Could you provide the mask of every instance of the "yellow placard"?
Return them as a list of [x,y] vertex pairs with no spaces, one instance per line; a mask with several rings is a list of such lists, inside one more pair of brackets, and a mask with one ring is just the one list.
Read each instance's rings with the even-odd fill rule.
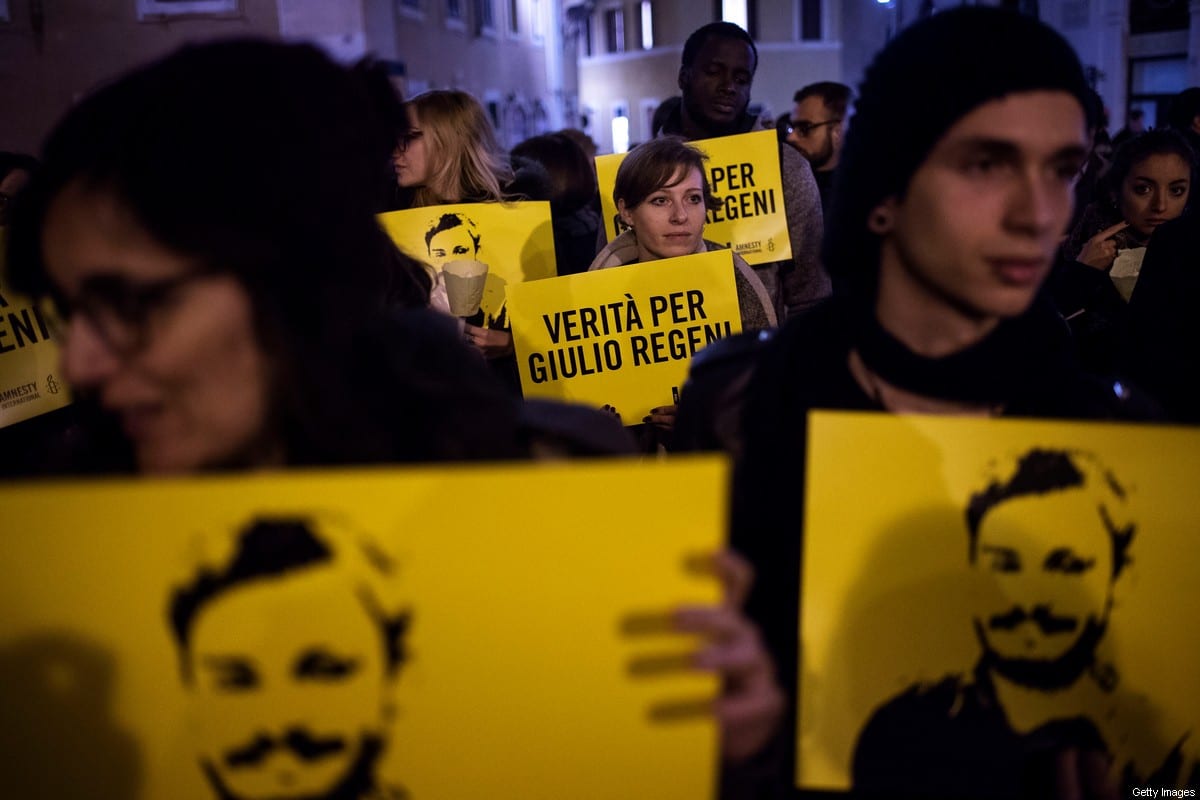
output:
[[1021,760],[1057,741],[1111,754],[1110,777],[1116,785],[1178,787],[1198,764],[1200,643],[1194,634],[1200,599],[1195,573],[1200,560],[1200,513],[1193,498],[1200,481],[1200,430],[1169,427],[820,412],[810,416],[802,579],[797,783],[805,788],[846,789],[851,785],[881,796],[1029,796],[1019,781],[1036,770]]
[[510,287],[510,318],[524,396],[558,399],[614,407],[626,422],[637,423],[653,408],[674,403],[693,354],[708,344],[742,331],[731,251],[716,251],[625,266]]
[[[719,209],[708,211],[704,237],[727,246],[751,264],[768,263],[792,258],[784,203],[777,137],[773,131],[756,132],[688,142],[709,156],[706,165],[710,187],[721,204]],[[617,213],[613,193],[617,171],[626,154],[597,156],[595,160],[607,238],[610,242],[625,228]]]
[[550,207],[548,202],[517,202],[513,203],[482,203],[433,206],[389,212],[379,216],[380,222],[396,244],[410,255],[428,263],[437,269],[450,260],[477,260],[489,265],[481,306],[484,313],[486,327],[505,327],[504,308],[507,287],[518,283],[552,277],[557,275]]
[[53,338],[53,332],[42,310],[27,298],[14,292],[8,287],[5,272],[5,229],[0,226],[0,429],[68,405],[71,397],[59,368],[59,350]]
[[717,758],[715,725],[703,708],[717,694],[716,680],[678,664],[702,643],[665,630],[669,611],[683,603],[715,604],[719,594],[715,579],[685,565],[722,545],[727,469],[717,458],[645,466],[624,459],[565,466],[529,465],[299,473],[186,480],[71,482],[0,487],[0,709],[0,760],[6,797],[172,798],[295,797],[531,800],[712,797]]

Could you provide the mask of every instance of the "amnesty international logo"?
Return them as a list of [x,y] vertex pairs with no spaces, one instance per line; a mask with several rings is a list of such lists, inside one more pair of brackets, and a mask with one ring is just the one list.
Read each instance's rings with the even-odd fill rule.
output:
[[61,385],[55,378],[53,374],[48,374],[46,382],[46,389],[49,394],[56,395],[60,392]]

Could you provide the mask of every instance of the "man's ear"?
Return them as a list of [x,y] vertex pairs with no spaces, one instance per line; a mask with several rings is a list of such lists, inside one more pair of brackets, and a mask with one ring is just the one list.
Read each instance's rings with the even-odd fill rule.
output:
[[1195,133],[1200,134],[1200,114],[1198,114],[1193,117],[1190,126],[1191,131]]
[[681,66],[677,76],[677,85],[682,93],[686,93],[688,84],[690,83],[690,67],[686,66]]
[[617,200],[617,206],[618,214],[622,222],[631,229],[634,227],[633,222],[632,215],[623,198]]
[[867,227],[871,232],[881,236],[886,235],[892,231],[895,222],[896,200],[894,196],[888,198],[874,208],[868,216]]

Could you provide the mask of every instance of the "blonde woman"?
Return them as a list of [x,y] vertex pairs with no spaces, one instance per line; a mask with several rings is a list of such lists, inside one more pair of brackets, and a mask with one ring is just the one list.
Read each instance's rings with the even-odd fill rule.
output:
[[[517,198],[505,189],[514,176],[498,143],[485,110],[473,96],[459,90],[432,90],[416,96],[404,105],[410,129],[399,138],[393,153],[393,164],[398,185],[411,193],[410,207],[477,202],[494,202]],[[467,339],[490,360],[513,356],[512,339],[502,312],[488,328],[467,324],[464,329]],[[433,304],[441,309],[444,298],[444,288],[439,275],[433,294]]]
[[413,190],[411,207],[470,202],[488,202],[509,199],[504,188],[514,177],[497,142],[489,119],[483,107],[469,94],[455,90],[434,90],[415,96],[405,106],[410,131],[400,137],[393,154],[393,162],[399,187]]

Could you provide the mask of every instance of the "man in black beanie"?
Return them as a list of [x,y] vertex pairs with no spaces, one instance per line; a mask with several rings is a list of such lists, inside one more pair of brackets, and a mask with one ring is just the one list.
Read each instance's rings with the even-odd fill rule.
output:
[[[989,416],[1090,417],[1130,416],[1124,390],[1094,383],[1074,365],[1066,326],[1038,296],[1071,213],[1073,182],[1088,151],[1087,85],[1077,56],[1062,37],[1032,17],[976,5],[936,14],[907,28],[879,53],[865,76],[844,146],[827,221],[824,260],[834,282],[834,298],[788,324],[762,354],[744,399],[733,503],[733,545],[753,562],[759,576],[747,606],[775,655],[784,687],[796,687],[799,574],[807,410],[819,408]],[[997,769],[1015,776],[1005,787],[970,787],[964,796],[1023,796],[1056,792],[1054,770],[1066,770],[1085,790],[1092,774],[1105,775],[1104,754],[1089,749],[1089,742],[1053,741],[1050,775],[1018,757]],[[1075,770],[1079,762],[1100,768]]]

